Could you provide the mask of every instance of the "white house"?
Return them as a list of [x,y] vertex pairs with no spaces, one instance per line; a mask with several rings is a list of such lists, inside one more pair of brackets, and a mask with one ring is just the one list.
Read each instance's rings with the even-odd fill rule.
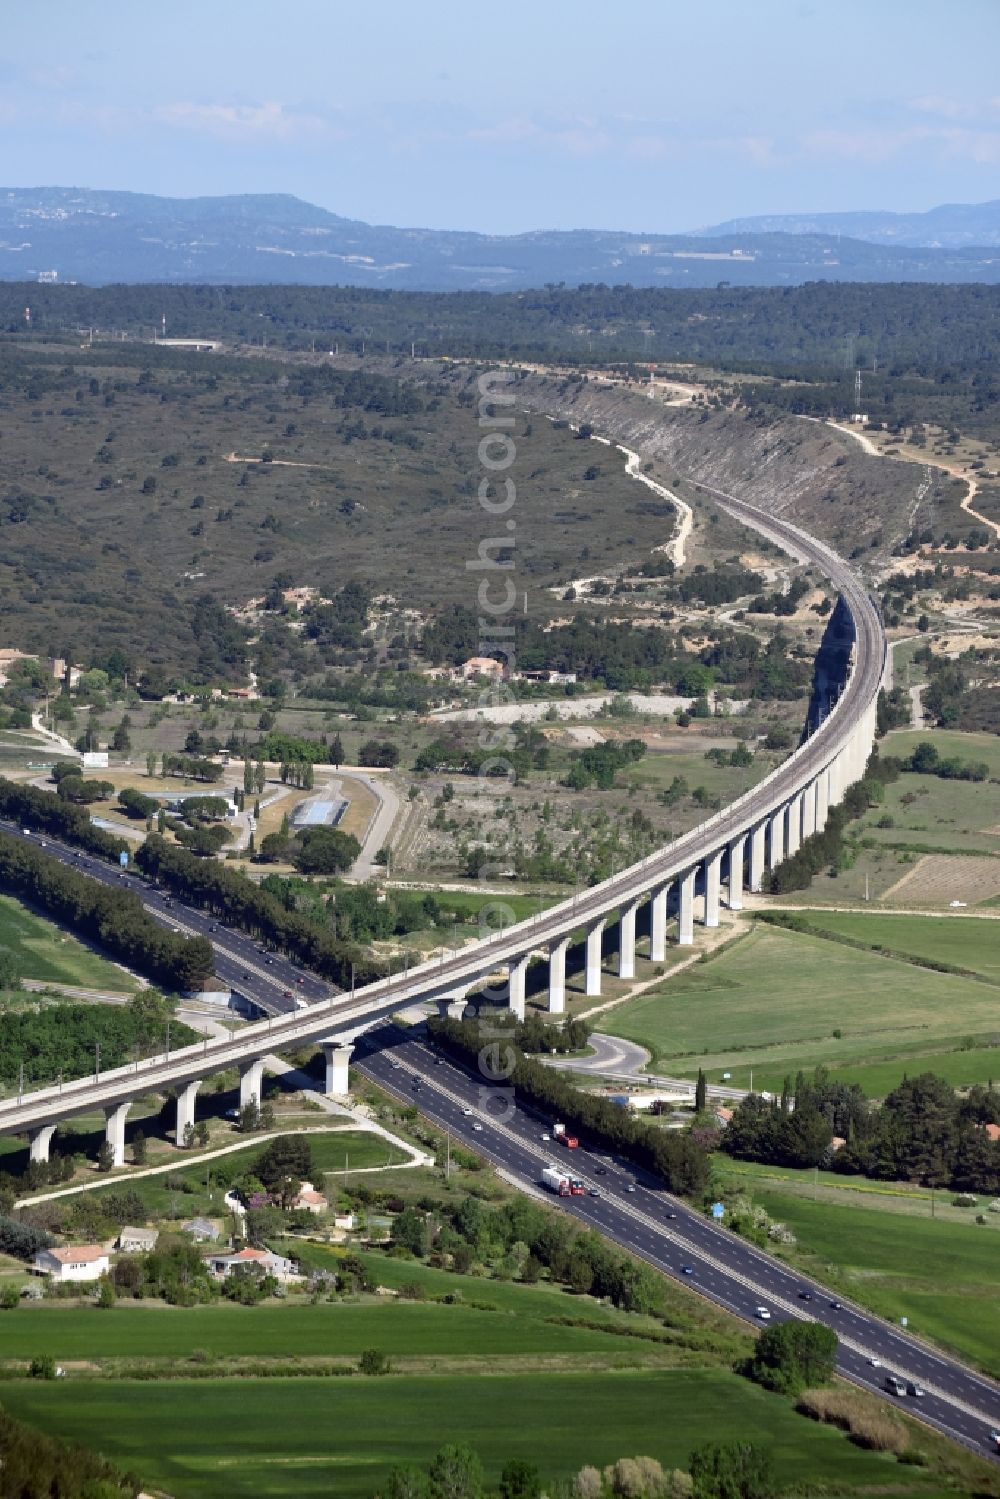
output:
[[214,1242],[220,1238],[220,1229],[215,1223],[203,1217],[197,1217],[181,1225],[182,1231],[188,1234],[197,1242],[209,1241]]
[[323,1194],[316,1190],[311,1182],[303,1180],[298,1194],[291,1205],[294,1210],[304,1210],[317,1215],[327,1210],[329,1206],[328,1200]]
[[258,1269],[265,1274],[270,1274],[280,1279],[284,1279],[296,1273],[295,1263],[286,1257],[264,1250],[253,1248],[245,1248],[237,1252],[223,1252],[209,1255],[207,1261],[212,1272],[220,1278],[225,1278],[235,1270],[249,1267]]
[[145,1253],[151,1252],[155,1248],[158,1238],[158,1230],[140,1227],[123,1226],[120,1231],[116,1243],[116,1247],[120,1252]]
[[100,1245],[88,1244],[40,1250],[34,1255],[33,1268],[40,1273],[50,1275],[53,1279],[61,1282],[84,1281],[95,1281],[109,1270],[109,1253]]

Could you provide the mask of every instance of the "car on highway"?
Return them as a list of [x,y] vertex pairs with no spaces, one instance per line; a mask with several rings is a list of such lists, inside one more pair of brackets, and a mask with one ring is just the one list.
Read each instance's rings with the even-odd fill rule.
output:
[[766,1306],[760,1305],[755,1308],[755,1315],[759,1320],[766,1321],[771,1320],[771,1312]]
[[925,1398],[927,1391],[917,1382],[908,1380],[906,1388],[907,1395],[916,1398]]
[[870,1367],[877,1368],[882,1367],[881,1360],[875,1356],[870,1356],[867,1361]]
[[390,1067],[394,1070],[400,1070],[403,1064],[397,1059],[392,1059],[390,1062]]
[[838,1300],[831,1300],[829,1304],[830,1310],[839,1311],[843,1310],[843,1304]]
[[806,1288],[801,1288],[798,1293],[798,1296],[800,1300],[808,1302],[813,1300],[813,1293]]
[[673,1220],[677,1219],[678,1215],[676,1212],[671,1210],[666,1213],[665,1216],[667,1220]]
[[589,1196],[592,1198],[599,1198],[601,1194],[598,1188],[589,1188]]
[[682,1265],[681,1269],[683,1274],[688,1276],[692,1276],[694,1274],[694,1270],[692,1266],[688,1265]]
[[282,997],[286,999],[290,999],[293,998],[292,991],[284,990]]
[[478,1132],[482,1132],[483,1126],[481,1122],[475,1121],[472,1127],[474,1131]]
[[471,1117],[474,1111],[470,1108],[464,1108],[462,1112],[464,1117]]
[[549,1132],[544,1132],[541,1137],[543,1142],[548,1142],[551,1140],[551,1136]]
[[906,1395],[906,1385],[905,1381],[898,1377],[893,1375],[887,1375],[884,1382],[884,1388],[890,1393],[899,1397]]
[[594,1169],[596,1174],[601,1175],[607,1175],[607,1168],[601,1165],[597,1165]]

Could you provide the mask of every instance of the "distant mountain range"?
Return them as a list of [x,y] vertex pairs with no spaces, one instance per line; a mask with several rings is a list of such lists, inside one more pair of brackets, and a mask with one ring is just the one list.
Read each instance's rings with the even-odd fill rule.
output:
[[249,195],[187,199],[55,187],[0,190],[0,279],[77,281],[97,285],[118,282],[337,284],[415,290],[511,290],[560,282],[672,287],[795,285],[808,281],[1000,282],[1000,203],[946,206],[924,214],[850,213],[744,219],[683,235],[646,235],[602,230],[540,231],[513,236],[379,226],[344,218],[289,195]]
[[731,220],[695,232],[709,237],[727,237],[744,234],[786,234],[816,236],[844,236],[874,244],[934,249],[1000,247],[1000,199],[980,204],[955,204],[943,205],[921,213],[895,213],[880,211],[758,216]]

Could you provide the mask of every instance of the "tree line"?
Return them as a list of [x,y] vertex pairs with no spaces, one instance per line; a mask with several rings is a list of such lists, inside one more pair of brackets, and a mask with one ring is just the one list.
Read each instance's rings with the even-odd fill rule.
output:
[[[166,1025],[171,1016],[172,1006],[154,991],[146,990],[125,1005],[103,1006],[64,1001],[6,1013],[0,1031],[0,1083],[7,1087],[18,1084],[22,1068],[25,1084],[49,1084],[61,1076],[66,1082],[95,1071],[95,1048],[99,1047],[101,1069],[115,1068],[136,1056],[162,1052]],[[198,1034],[176,1021],[172,1021],[172,1040],[177,1047],[198,1041]]]
[[37,830],[106,859],[117,861],[119,854],[129,846],[123,839],[109,834],[94,826],[85,808],[66,801],[54,793],[28,785],[18,784],[0,776],[0,816],[32,830]]
[[[427,1024],[432,1039],[467,1064],[476,1062],[486,1049],[496,1059],[506,1084],[520,1096],[564,1123],[570,1133],[578,1133],[658,1176],[669,1190],[682,1195],[699,1195],[707,1183],[708,1168],[706,1152],[686,1133],[662,1131],[635,1117],[603,1098],[582,1092],[553,1070],[528,1057],[514,1043],[514,1021],[501,1012],[491,1016],[489,1028],[481,1027],[478,1021],[458,1021],[432,1017]],[[507,1026],[510,1037],[496,1038]]]
[[352,970],[358,983],[377,977],[373,965],[358,948],[323,929],[297,911],[287,909],[282,902],[237,871],[213,861],[204,861],[153,833],[136,853],[136,863],[146,876],[176,893],[189,904],[208,910],[219,919],[284,952],[336,984],[350,984]]
[[1000,1193],[1000,1142],[991,1139],[988,1125],[1000,1124],[1000,1093],[992,1087],[975,1086],[961,1098],[946,1080],[930,1072],[904,1079],[878,1107],[865,1098],[859,1087],[838,1081],[820,1067],[810,1079],[801,1074],[787,1083],[779,1100],[751,1093],[738,1105],[723,1136],[722,1148],[733,1157],[795,1167],[825,1166],[835,1171],[883,1180],[903,1180],[962,1192],[992,1194]]
[[109,886],[80,873],[39,848],[0,831],[0,887],[39,908],[62,925],[95,942],[120,961],[140,971],[169,991],[187,991],[200,988],[213,973],[214,955],[211,943],[204,937],[189,938],[160,926],[147,914],[138,896],[133,891]]

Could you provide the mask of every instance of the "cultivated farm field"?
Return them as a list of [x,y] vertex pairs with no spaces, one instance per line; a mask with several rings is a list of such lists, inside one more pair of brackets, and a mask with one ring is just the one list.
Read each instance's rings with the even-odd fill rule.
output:
[[[989,1049],[1000,1036],[997,989],[973,979],[935,973],[908,963],[820,938],[759,925],[735,944],[602,1018],[602,1028],[651,1048],[657,1071],[693,1077],[701,1065],[713,1082],[728,1070],[735,1085],[747,1085],[752,1067],[754,1087],[779,1091],[787,1075],[822,1064],[837,1076],[883,1095],[907,1073],[935,1068],[941,1053],[953,1053],[966,1075],[954,1081],[986,1081],[1000,1065],[1000,1053]],[[967,1039],[980,1051],[959,1051]]]

